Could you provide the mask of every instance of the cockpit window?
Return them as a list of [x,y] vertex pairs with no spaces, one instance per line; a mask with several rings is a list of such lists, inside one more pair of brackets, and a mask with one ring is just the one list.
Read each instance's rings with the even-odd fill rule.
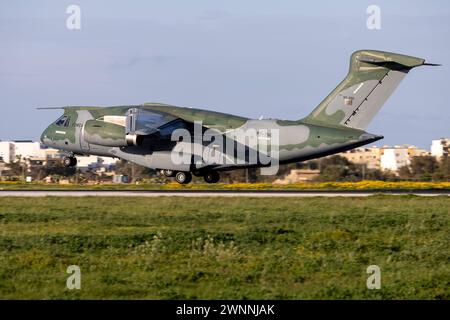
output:
[[67,127],[69,124],[70,118],[68,116],[65,115],[61,116],[57,121],[56,119],[55,125],[58,126],[62,126]]

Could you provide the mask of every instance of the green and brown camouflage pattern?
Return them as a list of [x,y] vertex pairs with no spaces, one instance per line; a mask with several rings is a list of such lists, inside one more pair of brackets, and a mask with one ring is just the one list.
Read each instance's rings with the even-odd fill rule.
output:
[[[399,54],[370,50],[359,50],[351,55],[349,72],[345,78],[307,117],[300,120],[258,120],[212,111],[154,103],[149,103],[108,107],[82,106],[72,106],[62,107],[66,116],[70,118],[67,126],[63,127],[52,124],[42,133],[41,140],[46,145],[60,149],[72,154],[91,154],[121,158],[150,168],[183,171],[190,171],[202,169],[202,164],[177,165],[171,162],[170,154],[176,142],[171,142],[157,132],[174,123],[181,123],[185,126],[201,121],[204,129],[214,129],[228,140],[237,130],[260,129],[276,129],[279,133],[279,163],[285,163],[301,161],[347,150],[379,140],[382,136],[370,134],[364,131],[368,124],[405,75],[413,68],[426,64],[424,59]],[[130,110],[140,110],[150,117],[157,119],[145,128],[152,143],[145,147],[128,145],[127,134],[129,129],[124,124],[129,117]],[[208,170],[228,170],[248,166],[249,164],[238,165],[208,164]],[[113,123],[104,120],[114,118]]]
[[[353,53],[350,59],[350,65],[348,75],[303,121],[307,123],[339,126],[344,125],[365,129],[372,118],[394,90],[405,74],[409,72],[412,68],[423,65],[425,61],[424,59],[392,53],[370,50],[361,50]],[[357,114],[358,108],[368,101],[375,101],[376,106],[372,108],[373,112],[366,112],[362,114],[364,118],[361,124],[352,125],[345,122],[348,118]]]

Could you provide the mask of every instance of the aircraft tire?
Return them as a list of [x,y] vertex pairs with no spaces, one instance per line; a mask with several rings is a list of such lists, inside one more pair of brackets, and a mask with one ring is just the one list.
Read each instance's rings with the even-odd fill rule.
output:
[[210,183],[217,183],[220,179],[220,174],[216,171],[210,171],[212,172],[207,172],[204,176],[204,178],[205,182]]
[[192,174],[189,172],[184,172],[180,171],[175,174],[175,179],[178,183],[183,184],[187,184],[191,182],[192,180]]
[[64,167],[73,167],[77,165],[77,159],[74,157],[67,157],[67,156],[63,158],[63,163]]

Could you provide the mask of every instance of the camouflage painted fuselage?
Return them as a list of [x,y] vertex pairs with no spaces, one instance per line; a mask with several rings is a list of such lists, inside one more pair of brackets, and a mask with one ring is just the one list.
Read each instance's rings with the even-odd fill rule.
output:
[[[170,137],[156,137],[156,143],[137,146],[127,146],[125,139],[126,132],[124,126],[97,120],[109,116],[120,116],[125,117],[127,111],[131,108],[137,108],[153,112],[167,119],[167,123],[173,123],[176,118],[185,121],[200,121],[204,127],[215,129],[224,135],[232,135],[234,130],[261,129],[278,129],[279,135],[279,163],[295,162],[331,154],[366,144],[382,138],[357,129],[342,127],[326,127],[295,121],[265,120],[253,120],[231,115],[197,109],[169,106],[157,104],[145,104],[140,106],[100,107],[74,107],[66,108],[64,113],[68,118],[69,123],[65,126],[59,126],[53,123],[43,132],[41,139],[43,144],[75,154],[89,154],[121,158],[150,168],[183,171],[199,170],[206,166],[210,169],[221,170],[227,170],[239,167],[256,166],[250,163],[231,165],[221,163],[215,165],[207,164],[173,164],[171,160],[171,154],[176,142],[170,141]],[[123,146],[112,146],[116,143]],[[97,140],[98,144],[90,143]]]
[[[192,131],[192,125],[197,122],[201,122],[203,130],[214,129],[226,140],[239,130],[277,130],[279,135],[278,158],[279,163],[297,162],[336,153],[374,142],[383,137],[365,132],[367,125],[393,91],[402,78],[413,68],[425,64],[423,59],[386,52],[363,50],[352,53],[349,72],[347,76],[326,99],[305,118],[297,121],[279,120],[255,120],[223,113],[154,103],[130,106],[102,107],[64,107],[64,116],[51,125],[42,133],[41,140],[46,145],[66,151],[72,154],[89,154],[121,158],[150,168],[180,171],[227,170],[252,166],[263,166],[263,164],[246,162],[238,164],[208,163],[200,163],[193,161],[189,163],[177,164],[172,161],[172,150],[182,141],[171,141],[171,135],[175,129],[183,128]],[[226,150],[229,156],[236,157],[235,151]],[[129,121],[133,121],[131,128]]]

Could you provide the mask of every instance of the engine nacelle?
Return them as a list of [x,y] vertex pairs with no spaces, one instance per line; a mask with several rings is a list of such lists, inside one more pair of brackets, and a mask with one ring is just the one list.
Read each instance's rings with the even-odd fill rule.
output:
[[84,132],[84,140],[90,144],[92,144],[113,147],[122,147],[126,146],[139,145],[142,140],[141,136],[134,134],[126,134],[126,130],[124,126],[117,124],[109,122],[98,120],[87,120],[83,128]]
[[137,146],[141,145],[142,141],[144,137],[145,136],[134,134],[127,134],[125,139],[128,146]]

